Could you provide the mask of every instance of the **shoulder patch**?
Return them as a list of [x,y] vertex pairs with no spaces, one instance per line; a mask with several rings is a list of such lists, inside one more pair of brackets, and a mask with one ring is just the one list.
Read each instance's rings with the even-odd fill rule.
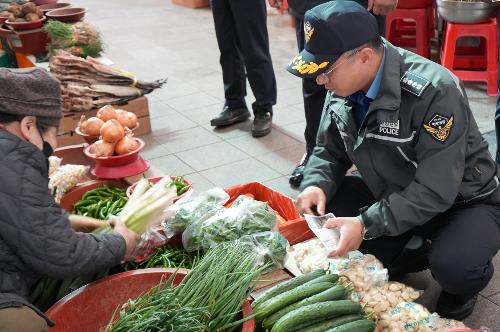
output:
[[449,118],[440,114],[435,113],[431,119],[428,123],[423,125],[424,129],[435,139],[440,142],[444,143],[448,138],[452,127],[454,122],[454,118],[452,114]]
[[412,72],[407,71],[403,76],[400,81],[401,88],[417,96],[421,96],[422,94],[429,85],[430,81]]

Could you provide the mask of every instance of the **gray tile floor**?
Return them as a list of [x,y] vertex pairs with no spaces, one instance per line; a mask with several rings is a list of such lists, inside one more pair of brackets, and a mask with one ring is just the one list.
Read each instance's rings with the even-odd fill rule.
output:
[[[153,166],[168,174],[183,175],[193,181],[196,188],[201,190],[217,186],[224,187],[256,180],[294,197],[298,193],[288,185],[287,176],[292,170],[304,151],[303,133],[305,126],[302,103],[300,80],[287,73],[284,68],[296,52],[295,32],[291,26],[289,17],[270,12],[268,23],[272,56],[278,85],[278,102],[275,108],[274,128],[272,134],[263,138],[255,139],[250,136],[250,121],[226,129],[214,130],[209,124],[209,120],[221,110],[223,103],[222,77],[212,17],[209,9],[191,9],[175,6],[168,1],[98,0],[78,0],[74,4],[88,8],[87,21],[98,26],[104,35],[107,56],[119,66],[134,73],[141,79],[156,79],[168,77],[168,84],[161,90],[149,95],[153,132],[146,137],[147,148],[143,156],[151,160]],[[466,322],[472,327],[489,326],[494,331],[500,331],[500,274],[496,273],[489,286],[483,291],[475,312]],[[486,97],[484,84],[467,84],[470,102],[480,129],[490,142],[494,143],[493,120],[495,98]],[[425,291],[422,301],[432,309],[440,289],[426,272],[409,276],[408,282]],[[252,92],[248,86],[247,105],[253,102]],[[495,262],[500,268],[500,257],[496,256]]]

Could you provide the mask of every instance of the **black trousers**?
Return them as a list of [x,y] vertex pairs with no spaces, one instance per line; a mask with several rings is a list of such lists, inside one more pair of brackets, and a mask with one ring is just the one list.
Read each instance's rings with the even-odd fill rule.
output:
[[[311,154],[316,144],[316,138],[319,127],[322,112],[327,91],[323,86],[317,85],[315,79],[303,79],[302,81],[305,116],[306,120],[306,126],[304,134],[306,143],[306,153]],[[305,41],[303,25],[304,25],[303,18],[296,17],[296,36],[299,52],[303,50]],[[376,16],[381,35],[385,36],[385,16]],[[368,2],[361,0],[355,1],[366,7],[367,3]]]
[[276,104],[276,97],[277,93],[276,82],[269,50],[269,42],[267,26],[266,0],[210,0],[215,26],[216,35],[220,53],[220,63],[222,68],[226,105],[232,108],[246,107],[245,101],[246,91],[246,80],[247,76],[256,100],[252,105],[254,113],[265,112],[272,112],[272,105]]
[[[423,225],[412,229],[398,236],[384,236],[363,242],[359,250],[366,254],[373,254],[391,271],[398,270],[398,264],[412,264],[411,256],[406,255],[405,262],[401,262],[402,253],[412,251],[404,248],[415,235],[424,239],[429,247],[426,257],[428,264],[433,276],[444,290],[452,294],[469,296],[477,293],[486,287],[493,275],[494,271],[492,260],[500,248],[500,206],[476,203],[458,207],[454,207],[440,214]],[[375,200],[367,186],[359,176],[347,176],[336,194],[327,206],[327,212],[331,212],[338,216],[359,216],[359,209],[373,204]]]

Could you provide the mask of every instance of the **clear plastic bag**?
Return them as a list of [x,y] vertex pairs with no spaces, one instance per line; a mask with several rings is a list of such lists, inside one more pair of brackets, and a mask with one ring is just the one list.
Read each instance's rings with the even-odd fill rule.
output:
[[380,315],[376,331],[405,332],[422,332],[427,331],[430,324],[431,316],[430,312],[426,308],[421,305],[416,303],[403,302],[381,315]]
[[182,235],[182,240],[184,247],[187,251],[193,251],[201,249],[209,249],[214,247],[221,242],[236,240],[245,235],[268,231],[276,230],[277,217],[273,209],[266,203],[254,200],[246,196],[242,195],[237,198],[231,207],[219,210],[215,215],[205,220],[199,220],[194,222],[186,228]]
[[364,308],[366,312],[373,312],[378,315],[382,314],[393,308],[402,302],[412,302],[418,298],[422,293],[410,287],[398,282],[389,282],[381,287],[372,288],[367,291],[363,291],[353,292],[351,295],[351,299],[357,302],[361,302],[366,305]]
[[250,245],[253,252],[257,254],[257,264],[260,266],[266,264],[270,264],[271,266],[267,272],[277,269],[283,268],[284,261],[285,261],[289,244],[287,240],[280,233],[272,231],[267,231],[244,236],[239,240]]
[[59,167],[54,171],[50,177],[49,182],[49,190],[54,197],[56,202],[59,203],[61,199],[65,194],[69,190],[76,186],[80,182],[85,179],[88,172],[90,168],[89,166],[66,164]]
[[146,260],[154,253],[156,248],[160,247],[166,244],[166,238],[160,225],[150,228],[145,232],[141,235],[136,244],[136,247],[133,252],[131,256],[126,259],[139,263]]
[[307,273],[317,269],[328,269],[328,262],[327,257],[328,251],[318,238],[313,238],[313,239],[293,245],[292,247],[293,257],[298,267],[302,273]]
[[[469,328],[462,322],[450,319],[441,318],[437,313],[434,313],[429,316],[429,322],[426,326],[426,332],[437,332],[457,330],[468,330]],[[481,327],[480,331],[487,331],[489,330]]]
[[177,234],[181,233],[191,224],[196,221],[204,220],[214,215],[218,210],[222,209],[223,205],[229,200],[229,196],[222,188],[214,188],[198,194],[194,193],[189,193],[184,197],[169,207],[168,211],[172,216],[163,222],[162,225],[165,231],[165,235],[169,239]]
[[353,251],[348,253],[346,258],[341,258],[329,259],[329,269],[332,273],[344,275],[349,279],[348,282],[352,284],[357,291],[367,291],[372,288],[377,287],[381,287],[388,281],[388,271],[383,267],[382,263],[375,258],[375,256],[369,254],[365,255],[358,251]]

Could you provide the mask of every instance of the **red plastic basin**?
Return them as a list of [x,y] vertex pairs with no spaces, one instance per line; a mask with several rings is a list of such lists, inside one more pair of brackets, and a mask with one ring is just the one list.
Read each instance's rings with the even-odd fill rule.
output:
[[397,6],[398,9],[409,9],[424,8],[429,6],[434,3],[435,0],[399,0]]
[[[109,323],[116,308],[127,302],[131,298],[135,298],[141,295],[160,282],[162,277],[168,278],[176,269],[165,269],[156,268],[131,271],[113,275],[87,285],[69,294],[51,307],[45,314],[56,323],[56,326],[49,329],[50,332],[97,332]],[[247,332],[254,331],[255,325],[255,321],[252,319],[243,323],[241,331]],[[178,284],[186,274],[188,270],[180,269],[173,281],[174,284]],[[246,301],[242,309],[244,317],[251,313],[250,302]]]

